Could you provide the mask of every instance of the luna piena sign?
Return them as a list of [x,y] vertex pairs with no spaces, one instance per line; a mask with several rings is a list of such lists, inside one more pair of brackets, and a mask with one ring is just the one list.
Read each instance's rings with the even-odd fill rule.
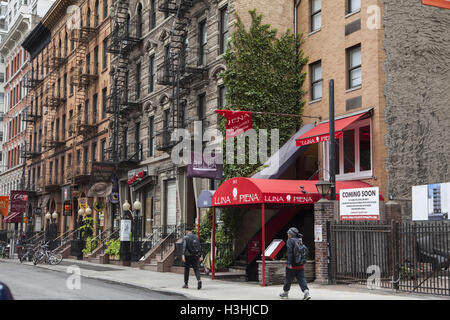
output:
[[213,205],[216,206],[239,205],[256,204],[260,203],[283,204],[310,204],[314,203],[313,197],[306,195],[282,195],[273,193],[263,194],[254,192],[246,193],[240,193],[237,187],[234,187],[231,195],[225,195],[213,197]]

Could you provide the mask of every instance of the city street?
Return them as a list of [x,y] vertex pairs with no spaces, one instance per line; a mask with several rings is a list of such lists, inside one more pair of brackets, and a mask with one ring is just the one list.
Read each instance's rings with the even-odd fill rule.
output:
[[[182,296],[177,294],[166,294],[128,285],[117,284],[106,281],[82,277],[80,283],[80,289],[69,289],[67,285],[67,280],[72,274],[49,270],[26,264],[0,263],[0,281],[8,285],[13,295],[15,300],[182,300],[187,299]],[[112,269],[105,267],[88,267],[99,271]],[[74,264],[63,261],[62,265],[73,266]],[[87,266],[81,266],[81,270],[88,268]]]

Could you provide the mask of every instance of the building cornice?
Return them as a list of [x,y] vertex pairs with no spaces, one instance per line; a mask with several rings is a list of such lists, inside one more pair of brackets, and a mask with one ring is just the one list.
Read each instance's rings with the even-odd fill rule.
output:
[[0,54],[4,56],[7,61],[8,58],[19,45],[20,47],[23,38],[27,36],[28,32],[32,29],[33,25],[40,18],[36,15],[27,15],[21,14],[18,18],[15,23],[10,30],[7,35],[0,44]]

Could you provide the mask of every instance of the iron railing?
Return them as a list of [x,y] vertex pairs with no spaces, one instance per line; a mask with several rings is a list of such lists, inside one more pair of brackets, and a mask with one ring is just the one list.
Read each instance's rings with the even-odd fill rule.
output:
[[394,222],[390,224],[382,222],[332,222],[328,224],[330,255],[330,262],[329,279],[331,283],[359,283],[404,291],[441,295],[450,295],[450,221],[437,222],[433,221],[414,221],[400,223]]

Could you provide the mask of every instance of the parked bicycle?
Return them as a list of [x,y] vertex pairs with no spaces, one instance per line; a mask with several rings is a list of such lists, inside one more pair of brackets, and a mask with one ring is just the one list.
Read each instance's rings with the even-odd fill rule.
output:
[[1,241],[3,242],[0,242],[0,257],[3,258],[9,258],[10,245],[5,242]]
[[61,262],[63,258],[61,254],[52,252],[49,248],[48,243],[44,243],[39,246],[36,250],[34,254],[33,261],[34,265],[36,265],[41,262],[44,261],[49,264],[53,265],[57,265]]
[[19,260],[21,263],[28,260],[29,262],[33,261],[34,253],[35,255],[34,245],[32,244],[27,244],[24,246],[23,255],[22,253],[19,257]]

